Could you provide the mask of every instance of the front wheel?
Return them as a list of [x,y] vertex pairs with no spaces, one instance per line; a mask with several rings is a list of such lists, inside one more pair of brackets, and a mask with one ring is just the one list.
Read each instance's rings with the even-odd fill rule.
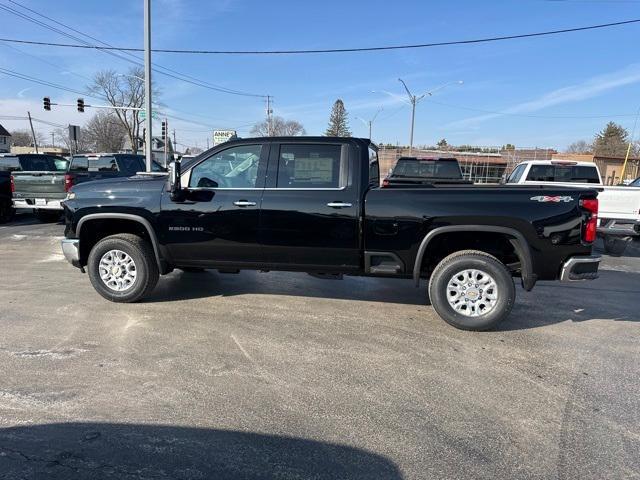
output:
[[515,300],[515,287],[511,274],[502,262],[493,256],[481,251],[468,250],[454,253],[443,259],[436,267],[430,279],[428,288],[431,304],[439,315],[448,323],[457,328],[465,330],[481,331],[493,328],[509,315]]
[[140,237],[132,234],[119,234],[104,238],[97,243],[90,252],[87,265],[90,281],[97,292],[105,298],[114,302],[131,303],[141,299],[150,293],[155,287],[159,278],[159,272],[154,252],[150,244]]

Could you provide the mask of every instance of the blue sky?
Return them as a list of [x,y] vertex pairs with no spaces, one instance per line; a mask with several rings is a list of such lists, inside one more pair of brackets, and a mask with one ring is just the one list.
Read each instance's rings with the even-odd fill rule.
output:
[[[323,134],[334,99],[344,99],[354,135],[366,136],[367,128],[357,117],[368,119],[383,107],[373,128],[374,141],[408,144],[410,109],[397,98],[379,92],[404,93],[397,77],[402,77],[415,93],[423,93],[450,81],[463,80],[463,85],[451,84],[417,106],[415,144],[432,144],[444,137],[452,144],[539,146],[561,148],[578,139],[589,139],[610,119],[631,130],[640,102],[639,24],[563,35],[492,43],[385,52],[295,56],[198,56],[155,54],[156,63],[221,86],[254,93],[274,95],[274,114],[302,122],[309,134]],[[153,0],[153,41],[156,48],[210,49],[277,49],[332,48],[421,43],[533,32],[640,18],[640,0],[523,0],[497,1],[451,0],[445,2],[407,1],[343,1]],[[251,125],[265,117],[263,100],[219,93],[166,77],[155,76],[166,109],[185,120],[170,121],[181,143],[205,146],[210,128],[237,127],[241,135],[247,136]],[[143,46],[142,0],[76,1],[17,0],[22,4],[109,43],[120,46]],[[125,73],[130,64],[105,54],[91,51],[19,45],[10,47],[0,41],[0,66],[82,91],[95,71],[109,67]],[[75,102],[76,95],[0,75],[0,115],[25,115],[28,108],[34,116],[61,124],[86,122],[91,113],[80,114],[71,108],[54,108],[54,112],[44,112],[40,101],[46,94],[54,101]],[[3,37],[69,43],[69,39],[0,10]],[[0,120],[8,128],[25,128],[24,122]],[[38,127],[46,134],[51,128],[42,125]],[[0,5],[16,6],[1,0]]]

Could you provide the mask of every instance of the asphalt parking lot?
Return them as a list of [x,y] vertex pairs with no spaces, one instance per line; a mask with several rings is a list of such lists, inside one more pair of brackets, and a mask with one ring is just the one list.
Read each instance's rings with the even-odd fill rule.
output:
[[632,247],[624,258],[604,258],[598,281],[574,284],[540,283],[531,294],[520,290],[512,315],[498,331],[481,333],[457,331],[440,320],[426,303],[425,287],[414,289],[411,281],[347,278],[342,281],[316,279],[304,274],[242,272],[238,275],[175,272],[162,278],[152,297],[143,303],[127,305],[111,304],[95,293],[86,276],[65,262],[58,247],[64,225],[42,224],[23,214],[0,228],[0,478],[159,478],[184,479],[257,478],[602,479],[640,479],[640,248]]

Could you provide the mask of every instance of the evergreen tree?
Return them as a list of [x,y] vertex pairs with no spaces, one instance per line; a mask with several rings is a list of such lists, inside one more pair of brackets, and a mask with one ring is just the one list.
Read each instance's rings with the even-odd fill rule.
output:
[[613,122],[609,122],[604,129],[595,136],[593,147],[595,154],[601,156],[624,157],[628,147],[628,133],[626,129],[619,125]]
[[348,115],[343,102],[341,99],[337,99],[332,108],[328,127],[325,133],[326,136],[350,137],[351,134],[348,123]]

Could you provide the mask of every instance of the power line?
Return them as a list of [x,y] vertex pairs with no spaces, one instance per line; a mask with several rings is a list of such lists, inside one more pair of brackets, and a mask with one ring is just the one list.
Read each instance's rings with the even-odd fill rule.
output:
[[481,113],[530,118],[551,119],[578,119],[599,118],[622,117],[628,117],[635,116],[635,113],[625,114],[598,114],[576,115],[543,115],[523,114],[483,109],[458,105],[450,104],[429,99],[428,102],[443,106],[476,112]]
[[[81,43],[77,47],[96,49],[126,62],[141,66],[141,59],[126,50],[121,51],[127,58],[111,50],[117,50],[119,49],[103,41],[85,33],[12,0],[7,0],[19,7],[71,31],[90,39],[103,45],[102,47],[97,45],[92,44],[79,37],[75,36],[41,21],[31,16],[6,5],[0,5],[0,8],[25,20],[36,24],[44,28]],[[215,91],[234,95],[251,97],[264,98],[265,95],[247,92],[231,89],[210,83],[155,63],[153,71],[162,75],[197,86]]]
[[[632,19],[623,21],[546,31],[512,35],[497,36],[484,38],[415,44],[344,48],[322,49],[280,50],[205,50],[183,49],[151,49],[157,53],[194,54],[233,55],[273,55],[306,54],[344,53],[382,51],[426,48],[446,46],[475,44],[510,40],[554,35],[600,29],[639,23],[640,19]],[[45,46],[88,49],[93,49],[102,51],[143,52],[142,48],[105,46],[43,42],[20,39],[0,38],[0,41]]]
[[52,88],[80,95],[87,97],[101,100],[105,100],[105,98],[100,96],[96,96],[89,93],[73,89],[47,81],[42,80],[11,70],[5,69],[0,67],[0,73],[20,79],[43,85]]

